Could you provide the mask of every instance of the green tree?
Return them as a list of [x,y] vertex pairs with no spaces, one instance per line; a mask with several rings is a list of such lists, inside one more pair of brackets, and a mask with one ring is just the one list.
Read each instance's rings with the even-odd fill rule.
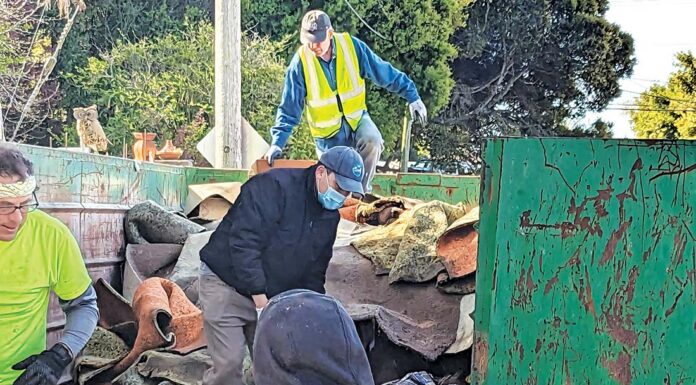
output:
[[638,138],[653,139],[696,139],[696,58],[690,51],[688,53],[680,53],[676,55],[678,69],[671,75],[666,85],[654,85],[636,99],[636,110],[629,112],[634,131]]
[[[63,55],[55,67],[58,72],[72,72],[76,67],[85,65],[89,57],[96,57],[111,50],[119,41],[130,42],[136,42],[142,39],[165,35],[175,31],[181,31],[184,27],[184,20],[210,20],[212,16],[210,8],[211,0],[172,0],[152,1],[130,0],[101,0],[88,2],[88,6],[83,13],[78,16],[77,21],[63,48]],[[57,38],[62,29],[62,23],[57,19],[50,24],[53,37]]]
[[[603,110],[609,102],[620,94],[619,80],[631,74],[634,63],[632,37],[605,19],[609,0],[477,0],[470,9],[467,26],[457,31],[453,39],[461,53],[452,65],[456,82],[448,107],[434,120],[443,127],[430,127],[419,132],[419,138],[434,159],[444,163],[456,160],[480,161],[479,152],[481,138],[504,135],[546,136],[562,134],[567,121],[584,116],[586,112]],[[431,132],[441,132],[453,138],[452,143],[463,148],[454,151],[445,143],[436,143],[439,137]]]
[[[286,57],[288,61],[299,45],[299,27],[302,16],[310,9],[322,9],[331,17],[334,28],[340,32],[349,32],[364,41],[380,56],[408,74],[416,82],[420,94],[429,109],[430,115],[435,114],[447,104],[454,82],[449,64],[458,54],[450,39],[456,29],[462,27],[466,20],[466,8],[472,0],[406,0],[394,1],[372,0],[355,1],[261,0],[242,0],[242,15],[244,28],[253,30],[276,39],[290,37]],[[368,91],[368,107],[385,140],[385,155],[392,155],[396,151],[402,127],[402,119],[406,110],[406,103],[398,97],[371,85]]]
[[[64,76],[74,90],[66,97],[65,104],[75,106],[98,105],[102,124],[114,145],[112,152],[119,152],[123,143],[130,144],[132,133],[145,131],[158,133],[160,139],[179,138],[183,147],[191,153],[195,153],[195,145],[202,137],[210,126],[212,115],[212,98],[214,94],[213,26],[207,22],[186,22],[181,31],[133,43],[118,42],[109,53],[97,58],[89,58],[87,64]],[[274,43],[265,38],[245,34],[242,41],[242,113],[254,127],[265,128],[259,132],[268,139],[269,134],[267,128],[273,123],[275,109],[278,102],[285,70],[284,64],[276,53],[283,48],[282,42]]]
[[579,125],[572,127],[564,127],[560,128],[558,134],[565,137],[583,137],[607,139],[611,139],[613,136],[613,123],[605,121],[601,119],[598,119],[588,126]]

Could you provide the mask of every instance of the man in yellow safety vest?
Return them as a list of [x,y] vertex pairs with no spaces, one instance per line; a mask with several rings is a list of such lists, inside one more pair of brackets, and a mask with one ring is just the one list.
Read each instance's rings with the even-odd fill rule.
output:
[[414,83],[408,76],[377,56],[364,42],[346,33],[337,33],[333,30],[329,16],[322,11],[315,10],[307,12],[302,21],[300,40],[302,45],[294,56],[287,70],[282,98],[277,112],[275,126],[271,129],[272,143],[265,157],[271,164],[281,153],[293,130],[300,122],[303,109],[316,145],[318,155],[335,146],[346,146],[355,148],[363,158],[365,166],[363,185],[365,192],[371,192],[371,183],[384,146],[382,136],[367,111],[365,79],[369,79],[377,85],[397,94],[408,101],[412,119],[418,118],[424,125],[427,119],[427,112]]

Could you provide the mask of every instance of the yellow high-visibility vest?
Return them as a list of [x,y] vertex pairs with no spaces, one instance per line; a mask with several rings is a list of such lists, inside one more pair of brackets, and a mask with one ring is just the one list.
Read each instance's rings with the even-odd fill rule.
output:
[[[300,47],[298,51],[302,64],[307,92],[305,107],[306,115],[312,136],[316,138],[330,138],[339,132],[344,115],[351,128],[355,131],[366,108],[365,80],[360,76],[358,59],[352,39],[348,33],[335,33],[334,48],[336,55],[336,75],[337,91],[332,90],[316,55],[304,46]],[[339,106],[339,98],[342,110]]]

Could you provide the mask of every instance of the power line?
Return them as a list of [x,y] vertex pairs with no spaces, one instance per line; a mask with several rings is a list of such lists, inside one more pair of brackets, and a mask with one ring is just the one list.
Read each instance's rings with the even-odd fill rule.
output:
[[623,111],[644,112],[696,112],[696,109],[662,109],[656,108],[624,107],[619,106],[615,107],[610,106],[604,109],[607,110]]
[[361,17],[361,16],[353,7],[349,2],[348,0],[344,0],[346,4],[350,9],[358,18],[365,26],[381,38],[385,40],[389,40],[386,37],[377,31]]
[[621,89],[622,92],[631,93],[629,94],[643,95],[651,97],[658,99],[662,99],[672,101],[678,102],[693,103],[696,107],[696,99],[692,100],[683,99],[679,99],[666,96],[657,94],[653,94],[648,92],[639,92]]

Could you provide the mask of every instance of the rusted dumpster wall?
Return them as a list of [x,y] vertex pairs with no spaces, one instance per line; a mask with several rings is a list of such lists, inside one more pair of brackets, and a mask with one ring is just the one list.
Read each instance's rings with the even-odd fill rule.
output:
[[[457,203],[462,202],[476,204],[479,198],[480,178],[473,176],[452,176],[436,174],[418,173],[408,173],[404,174],[377,174],[373,182],[373,193],[386,196],[395,195],[400,195],[412,198],[426,200],[439,200],[450,203]],[[187,169],[187,180],[189,184],[216,182],[243,182],[247,180],[248,170],[197,168]]]
[[693,217],[696,206],[696,142],[669,141],[547,139],[499,139],[486,142],[482,193],[473,374],[473,383],[477,385],[522,384],[562,384],[677,385],[696,384],[696,222]]
[[[182,200],[182,187],[186,182],[186,177],[183,169],[148,163],[141,163],[119,158],[74,153],[62,150],[30,146],[19,147],[34,163],[39,186],[37,194],[41,209],[62,220],[77,238],[92,279],[104,278],[111,283],[118,285],[121,279],[121,267],[125,248],[123,220],[126,210],[131,206],[149,199],[171,208],[180,208]],[[52,297],[49,310],[48,327],[48,342],[51,346],[59,337],[65,319],[55,297]]]
[[[243,182],[247,180],[248,170],[174,167],[113,157],[70,152],[66,150],[20,145],[20,149],[34,162],[36,175],[40,186],[37,194],[42,209],[66,223],[78,240],[92,279],[104,278],[116,287],[120,285],[125,246],[123,220],[126,212],[131,206],[149,199],[170,209],[181,210],[186,199],[189,184],[236,181]],[[401,174],[397,175],[378,175],[375,181],[375,192],[382,194],[396,194],[428,200],[439,199],[449,202],[476,202],[479,189],[479,179],[474,177],[453,177],[425,174]],[[49,313],[49,345],[57,340],[64,324],[64,316],[58,305],[56,298],[52,298]]]

